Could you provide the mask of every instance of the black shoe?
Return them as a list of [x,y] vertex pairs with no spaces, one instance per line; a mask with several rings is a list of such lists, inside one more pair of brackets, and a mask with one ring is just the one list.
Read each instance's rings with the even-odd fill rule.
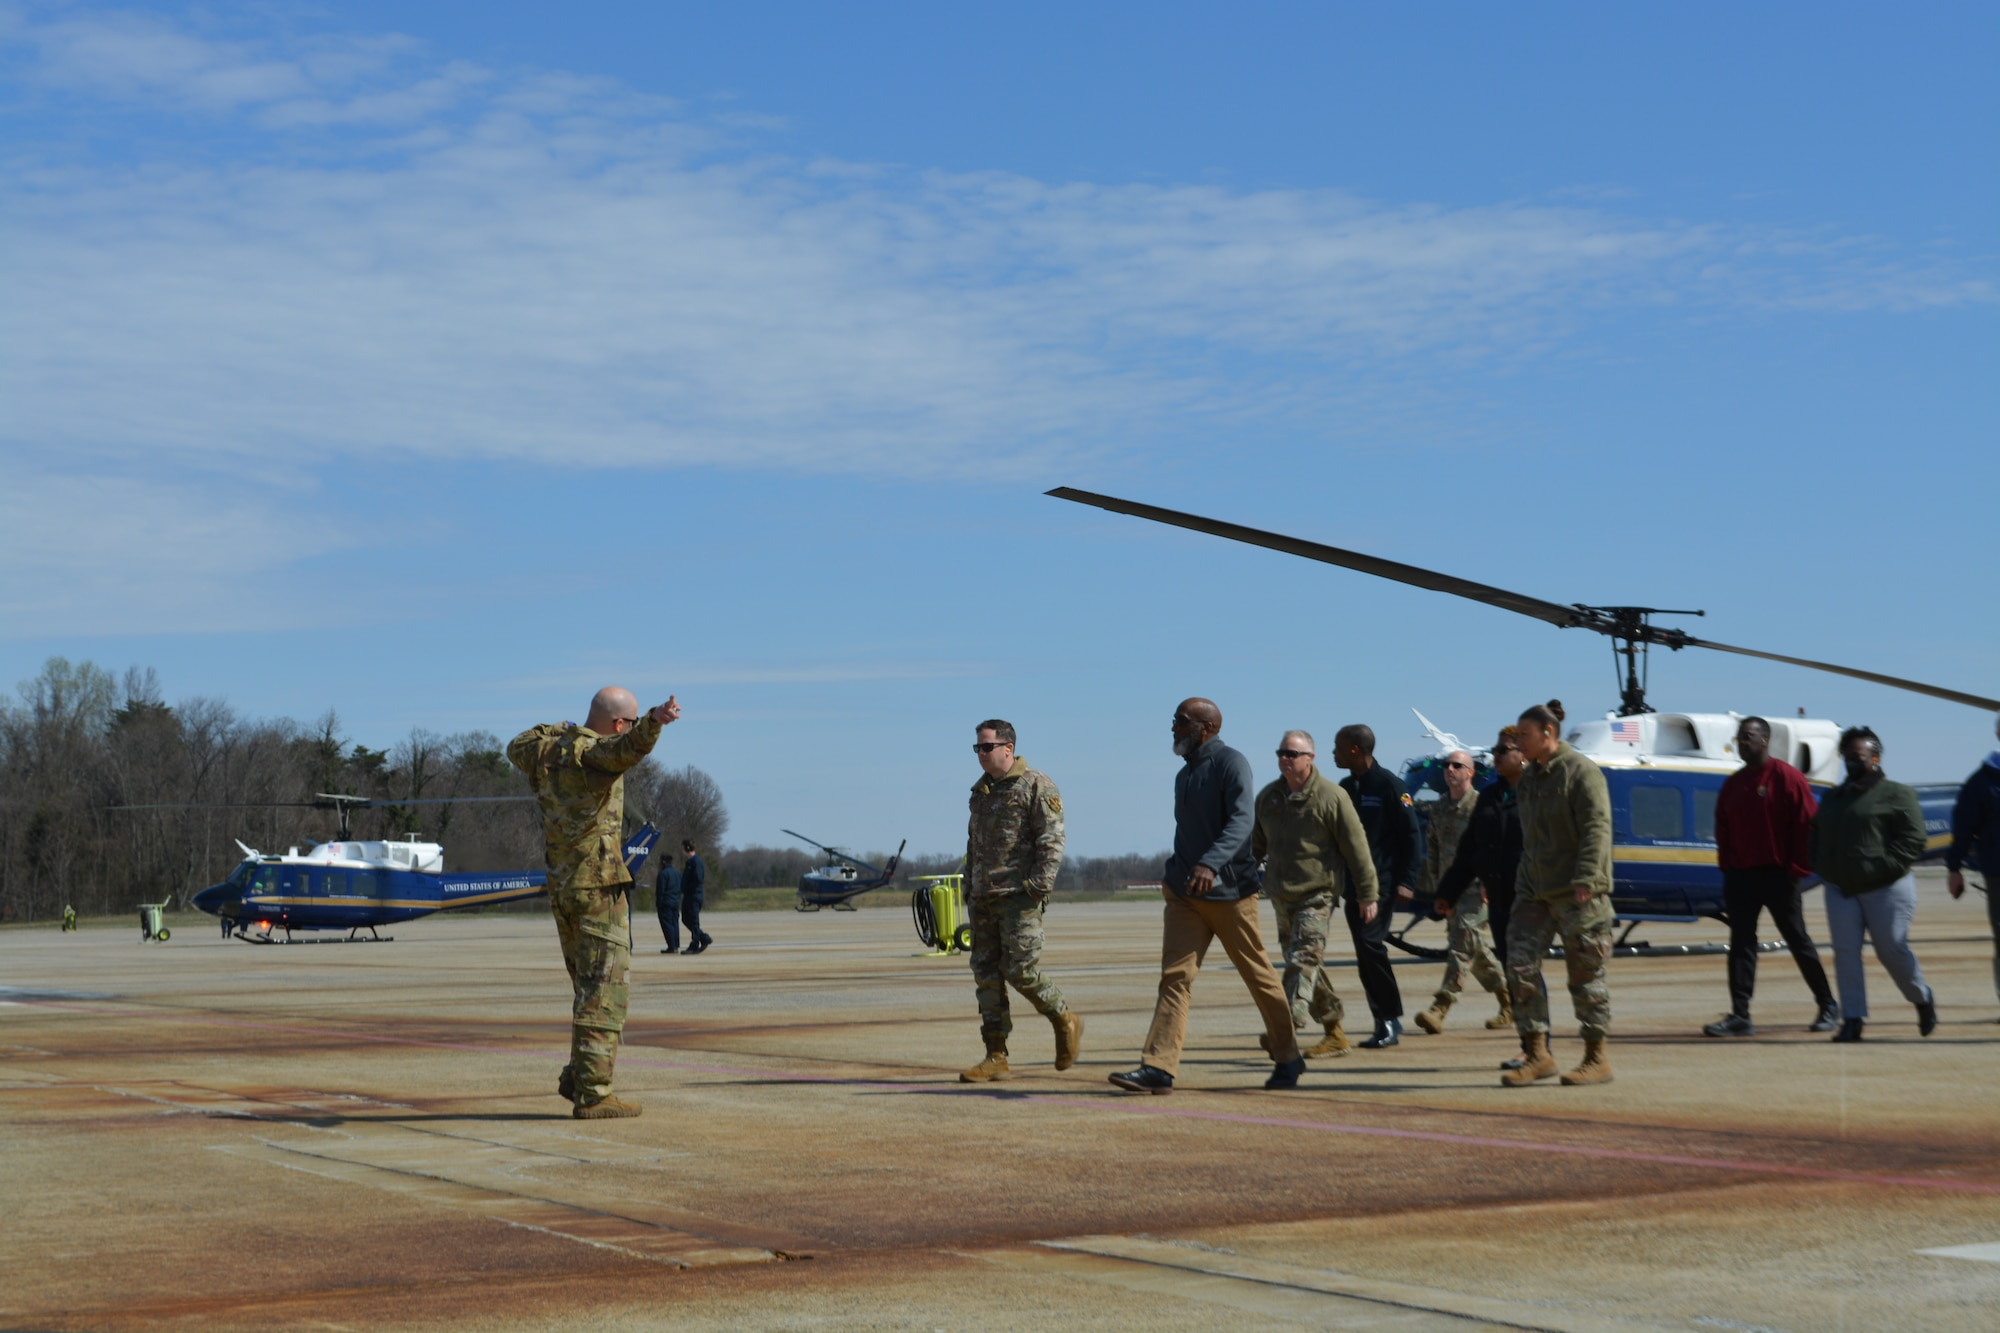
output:
[[1377,1025],[1374,1035],[1358,1044],[1363,1049],[1381,1049],[1398,1045],[1400,1041],[1401,1024],[1400,1019],[1384,1019]]
[[1937,1025],[1937,1016],[1934,1000],[1929,1000],[1916,1006],[1920,1036],[1927,1037],[1932,1034]]
[[1862,1040],[1864,1020],[1850,1017],[1843,1020],[1841,1027],[1831,1040],[1835,1042],[1858,1042]]
[[678,955],[681,951],[676,948],[662,948],[659,952],[663,955]]
[[1162,1095],[1172,1092],[1174,1080],[1172,1075],[1148,1065],[1142,1064],[1133,1070],[1108,1075],[1110,1083],[1127,1090]]
[[574,1104],[576,1098],[576,1090],[571,1066],[565,1065],[559,1075],[558,1088],[558,1095]]
[[1704,1035],[1717,1038],[1755,1035],[1755,1028],[1748,1016],[1732,1013],[1724,1016],[1716,1022],[1704,1026],[1703,1030]]
[[1267,1090],[1277,1090],[1294,1089],[1298,1086],[1298,1079],[1307,1067],[1302,1057],[1285,1063],[1277,1064],[1264,1085]]
[[1828,1000],[1820,1006],[1815,1019],[1809,1027],[1810,1032],[1825,1032],[1834,1030],[1840,1021],[1840,1010],[1838,1004]]

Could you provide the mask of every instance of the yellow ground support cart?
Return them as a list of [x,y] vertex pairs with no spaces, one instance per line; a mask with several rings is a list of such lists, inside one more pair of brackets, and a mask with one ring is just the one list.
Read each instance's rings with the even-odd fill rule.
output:
[[916,886],[912,892],[912,913],[919,939],[932,951],[928,956],[946,956],[965,953],[971,948],[971,929],[963,895],[963,876],[959,874],[916,876]]

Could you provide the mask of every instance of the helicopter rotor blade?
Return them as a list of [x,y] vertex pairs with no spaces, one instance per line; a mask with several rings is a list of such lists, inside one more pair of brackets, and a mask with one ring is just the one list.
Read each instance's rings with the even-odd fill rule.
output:
[[1580,625],[1577,609],[1403,563],[1241,525],[1067,487],[1048,490],[1047,495],[1351,569],[1425,589],[1460,596],[1566,628]]
[[872,874],[880,875],[884,873],[880,868],[789,829],[780,829],[789,835],[817,848],[833,859],[847,862]]
[[1828,672],[1980,708],[2000,711],[2000,700],[1869,671],[1698,639],[1679,630],[1634,623],[1622,623],[1612,612],[1645,610],[1641,608],[1598,608],[1581,605],[1565,606],[1397,562],[1232,523],[1067,487],[1057,487],[1046,495],[1332,564],[1430,590],[1448,593],[1539,619],[1562,628],[1586,628],[1617,638],[1625,637],[1678,650],[1683,647],[1701,647]]
[[1687,645],[1794,665],[1863,680],[1987,710],[2000,710],[2000,700],[1878,673],[1795,657],[1697,639],[1688,639]]
[[258,802],[213,803],[209,802],[125,804],[106,806],[107,810],[209,809],[319,808],[317,802],[303,801],[266,801]]

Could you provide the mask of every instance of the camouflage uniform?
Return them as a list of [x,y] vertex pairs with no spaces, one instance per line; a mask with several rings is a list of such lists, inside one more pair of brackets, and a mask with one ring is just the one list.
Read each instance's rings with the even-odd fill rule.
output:
[[1043,908],[1055,884],[1065,844],[1061,795],[1051,779],[1016,757],[1008,774],[997,779],[984,776],[971,789],[964,886],[972,931],[970,962],[987,1050],[1004,1051],[1012,1026],[1006,986],[1011,983],[1042,1015],[1053,1019],[1068,1011],[1062,992],[1038,969],[1044,937]]
[[[1470,972],[1488,992],[1499,994],[1505,990],[1505,979],[1482,933],[1488,919],[1484,885],[1474,881],[1461,892],[1447,921],[1449,959],[1435,1003],[1442,1009],[1451,1005],[1462,991],[1465,976]],[[1426,831],[1427,851],[1418,901],[1428,904],[1435,902],[1444,872],[1451,866],[1478,799],[1478,792],[1470,787],[1462,799],[1455,802],[1447,798],[1430,806]]]
[[1303,787],[1294,793],[1282,777],[1264,787],[1256,796],[1252,852],[1265,866],[1263,892],[1272,904],[1284,965],[1282,983],[1296,1030],[1314,1021],[1329,1031],[1344,1021],[1344,1006],[1322,966],[1332,910],[1350,887],[1359,902],[1376,902],[1379,892],[1372,856],[1351,797],[1340,786],[1326,780],[1315,767]]
[[571,1073],[579,1106],[593,1105],[610,1094],[616,1055],[627,1011],[630,946],[627,894],[632,880],[622,852],[623,774],[652,751],[662,726],[646,713],[624,736],[607,736],[572,723],[536,726],[513,739],[508,746],[509,761],[526,776],[541,808],[548,871],[548,894],[573,992]]
[[[1517,897],[1507,931],[1507,971],[1517,1029],[1524,1035],[1549,1032],[1549,1006],[1541,984],[1542,959],[1556,936],[1562,937],[1570,990],[1584,1040],[1604,1041],[1611,1016],[1605,969],[1613,941],[1611,804],[1604,776],[1594,763],[1563,741],[1554,757],[1528,765],[1515,790],[1523,827],[1523,850],[1517,882]],[[1573,894],[1579,884],[1593,890],[1589,902],[1578,904]]]

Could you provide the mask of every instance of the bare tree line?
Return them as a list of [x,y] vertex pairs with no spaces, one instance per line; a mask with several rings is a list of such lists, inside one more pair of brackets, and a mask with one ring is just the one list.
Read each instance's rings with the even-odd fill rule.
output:
[[[243,855],[236,839],[269,853],[335,838],[339,828],[333,812],[300,807],[322,793],[356,795],[382,801],[524,795],[525,785],[507,762],[500,738],[480,730],[442,736],[419,727],[391,748],[377,751],[345,736],[332,710],[313,723],[242,718],[222,700],[198,697],[167,705],[153,670],[133,668],[120,681],[94,663],[51,658],[11,703],[0,697],[0,920],[51,919],[73,904],[80,913],[121,913],[144,901],[186,906],[193,893],[225,877]],[[448,870],[479,871],[539,867],[543,856],[538,812],[531,801],[441,805],[386,806],[353,812],[355,839],[418,838],[445,844]],[[649,760],[627,782],[627,827],[652,818],[676,841],[685,836],[713,848],[728,826],[720,787],[699,769],[664,770]]]
[[[387,804],[353,813],[352,835],[359,840],[414,837],[445,844],[448,870],[480,872],[541,866],[540,820],[532,801],[397,806],[395,800],[522,795],[526,786],[506,761],[501,739],[483,730],[441,735],[419,728],[385,751],[348,738],[331,709],[308,726],[289,719],[245,719],[221,699],[196,697],[167,705],[154,670],[133,667],[120,679],[93,663],[56,657],[10,701],[0,696],[0,921],[52,920],[69,904],[84,914],[124,913],[142,902],[167,902],[184,909],[195,892],[226,877],[243,855],[237,840],[270,853],[336,837],[335,813],[306,806],[321,793],[364,796]],[[800,875],[827,858],[803,847],[724,846],[730,819],[720,785],[697,767],[669,769],[649,759],[629,773],[625,787],[627,832],[648,821],[661,829],[660,854],[677,854],[683,838],[693,841],[709,863],[711,901],[735,887],[795,886]],[[1066,859],[1057,886],[1061,892],[1099,893],[1158,877],[1163,855]],[[898,878],[957,872],[960,858],[954,853],[906,858]],[[862,858],[882,866],[889,853],[867,852]]]

